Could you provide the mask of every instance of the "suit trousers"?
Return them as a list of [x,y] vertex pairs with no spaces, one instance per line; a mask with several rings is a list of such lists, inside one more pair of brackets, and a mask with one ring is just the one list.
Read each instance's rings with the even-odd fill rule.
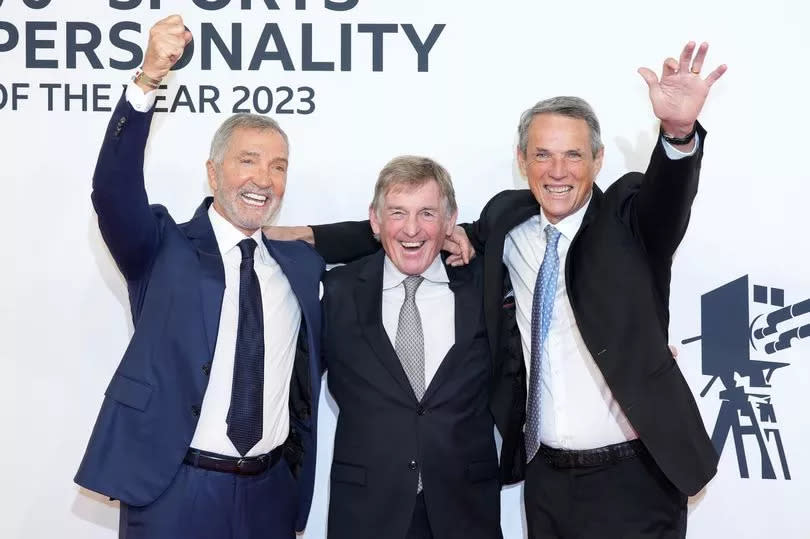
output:
[[258,475],[243,475],[207,470],[183,464],[167,490],[155,502],[143,507],[138,507],[121,504],[120,512],[119,539],[294,539],[298,487],[287,462],[282,458],[272,467]]
[[529,539],[683,539],[686,533],[687,499],[666,477],[649,454],[645,453],[609,464],[588,467],[558,468],[548,463],[541,452],[527,465],[524,494]]

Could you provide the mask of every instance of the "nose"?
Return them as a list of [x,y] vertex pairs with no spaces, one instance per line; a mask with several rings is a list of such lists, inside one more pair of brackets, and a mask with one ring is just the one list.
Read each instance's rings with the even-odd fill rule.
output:
[[553,179],[557,179],[559,180],[564,179],[567,175],[567,171],[564,158],[554,157],[548,172],[549,176]]
[[418,234],[420,230],[419,222],[416,215],[409,215],[406,220],[402,229],[405,234],[409,236],[414,236]]
[[254,181],[259,188],[267,188],[273,185],[273,174],[270,168],[264,170],[260,173],[255,176]]

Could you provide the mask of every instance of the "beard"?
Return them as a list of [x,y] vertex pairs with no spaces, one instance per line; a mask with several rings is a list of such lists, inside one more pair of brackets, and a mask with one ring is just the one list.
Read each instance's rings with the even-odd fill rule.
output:
[[[251,184],[244,185],[237,189],[225,190],[220,182],[220,187],[214,194],[215,201],[222,210],[225,218],[239,229],[254,231],[270,224],[279,211],[281,200],[275,194],[272,187],[263,189]],[[252,193],[262,195],[267,197],[262,207],[251,207],[244,199],[244,193]]]

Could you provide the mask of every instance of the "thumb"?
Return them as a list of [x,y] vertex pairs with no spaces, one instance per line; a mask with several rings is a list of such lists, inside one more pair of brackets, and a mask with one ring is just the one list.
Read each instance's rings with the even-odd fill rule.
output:
[[185,30],[183,35],[185,42],[186,45],[188,45],[188,43],[192,41],[193,37],[190,31],[186,30]]
[[648,68],[644,67],[638,68],[638,72],[645,81],[651,90],[658,82],[658,78],[654,72]]

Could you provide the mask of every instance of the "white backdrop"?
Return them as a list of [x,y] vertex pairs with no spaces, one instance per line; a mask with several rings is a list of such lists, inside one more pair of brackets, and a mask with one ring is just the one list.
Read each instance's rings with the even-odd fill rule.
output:
[[[747,274],[749,279],[750,330],[763,327],[765,319],[753,316],[778,309],[778,291],[764,303],[755,301],[754,284],[784,290],[784,306],[810,298],[808,241],[807,100],[810,8],[802,0],[774,0],[764,3],[683,0],[675,4],[643,1],[447,0],[361,0],[349,11],[328,10],[322,1],[278,0],[279,9],[270,10],[264,1],[237,2],[215,11],[200,9],[216,0],[129,0],[112,4],[133,9],[113,9],[108,1],[0,0],[0,177],[3,193],[0,293],[6,300],[0,316],[0,429],[4,484],[0,491],[0,537],[112,539],[117,528],[117,506],[71,483],[107,385],[132,331],[125,287],[100,238],[89,198],[91,174],[109,113],[130,71],[111,67],[111,60],[126,62],[132,55],[113,44],[120,37],[143,48],[149,26],[169,13],[181,12],[195,37],[195,53],[188,65],[168,79],[168,103],[184,84],[195,97],[201,84],[219,88],[219,111],[191,112],[187,106],[155,117],[146,161],[147,187],[151,200],[165,204],[179,221],[188,218],[206,192],[204,164],[210,137],[240,95],[237,86],[270,88],[280,100],[279,86],[313,88],[315,112],[276,116],[291,138],[291,169],[280,224],[298,224],[364,218],[378,169],[395,154],[428,154],[443,163],[454,177],[462,220],[472,220],[488,198],[501,189],[524,185],[514,163],[515,128],[520,112],[542,98],[560,94],[580,95],[592,103],[602,122],[607,158],[598,182],[603,188],[628,169],[643,169],[657,130],[642,80],[634,71],[643,64],[658,71],[666,55],[676,56],[687,39],[711,41],[707,67],[726,62],[730,70],[713,89],[701,118],[709,131],[699,193],[688,233],[673,266],[671,340],[682,348],[678,362],[697,396],[711,379],[702,372],[701,343],[679,344],[721,322],[722,315],[701,325],[701,295]],[[810,383],[810,339],[796,340],[791,348],[768,356],[751,336],[751,359],[784,363],[764,385],[742,375],[737,380],[774,409],[758,426],[778,431],[790,477],[786,480],[773,431],[765,441],[777,478],[763,480],[755,437],[743,436],[750,477],[742,479],[732,439],[725,444],[717,477],[690,504],[689,538],[810,537],[810,467],[806,393]],[[322,404],[317,488],[305,538],[324,538],[335,405]],[[210,69],[202,61],[202,23],[210,23],[230,45],[232,22],[242,26],[242,62],[232,70],[214,48]],[[293,68],[285,71],[278,60],[265,60],[258,71],[248,69],[265,23],[276,23],[290,53]],[[508,539],[523,537],[520,486],[503,490],[503,531]],[[428,72],[417,71],[417,55],[402,26],[410,23],[423,40],[436,23],[446,25],[428,56]],[[71,37],[74,22],[93,23],[99,30],[98,69],[83,52],[71,63],[72,42],[87,43],[93,34],[83,29]],[[382,71],[372,71],[372,39],[357,24],[400,24],[382,39]],[[337,62],[334,72],[302,71],[304,22],[312,24],[313,60]],[[710,433],[721,409],[720,380],[698,402]],[[110,97],[82,110],[81,98],[64,102],[64,83],[79,94],[83,83]],[[340,71],[341,25],[348,25],[353,60],[350,70]],[[810,315],[798,311],[779,331],[810,323]],[[134,21],[141,31],[110,31],[119,21]],[[298,92],[289,106],[304,109]],[[53,84],[51,109],[46,84]]]

